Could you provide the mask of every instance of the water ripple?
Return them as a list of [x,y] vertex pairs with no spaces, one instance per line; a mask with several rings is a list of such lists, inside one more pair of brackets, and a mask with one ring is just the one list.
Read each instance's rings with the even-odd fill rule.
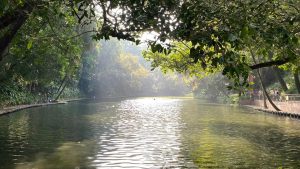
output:
[[188,162],[181,153],[181,149],[182,145],[180,135],[181,128],[180,117],[180,107],[179,100],[156,100],[149,98],[145,99],[123,101],[117,109],[119,118],[119,120],[110,124],[112,128],[117,129],[113,132],[107,132],[99,136],[99,143],[98,152],[93,161],[93,166],[101,168],[181,168],[187,164]]

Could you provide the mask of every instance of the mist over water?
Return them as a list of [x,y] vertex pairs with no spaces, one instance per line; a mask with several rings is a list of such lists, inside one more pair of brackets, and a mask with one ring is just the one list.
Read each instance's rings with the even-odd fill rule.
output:
[[86,53],[90,60],[85,63],[82,71],[87,73],[80,81],[81,86],[90,97],[99,98],[124,97],[149,96],[177,96],[184,95],[190,92],[190,90],[184,82],[184,76],[177,73],[171,73],[163,74],[159,68],[151,71],[151,64],[144,59],[142,55],[142,51],[147,48],[141,46],[137,46],[127,41],[119,41],[115,39],[110,39],[112,40],[98,42],[90,49]]

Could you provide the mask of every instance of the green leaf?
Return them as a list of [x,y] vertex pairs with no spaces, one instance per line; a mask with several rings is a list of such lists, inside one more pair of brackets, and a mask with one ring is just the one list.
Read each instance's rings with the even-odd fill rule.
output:
[[231,33],[230,32],[228,39],[228,40],[232,42],[237,40],[239,38],[237,36]]
[[135,42],[137,46],[138,45],[140,44],[140,40],[136,40]]
[[241,31],[241,38],[246,39],[247,38],[249,34],[249,30],[247,26],[244,26]]
[[27,49],[31,49],[32,47],[33,42],[30,38],[27,44]]
[[292,43],[296,45],[298,44],[298,38],[294,36],[291,38]]
[[0,15],[3,13],[4,13],[4,9],[6,8],[8,4],[8,0],[1,0],[0,3],[0,12],[1,10]]

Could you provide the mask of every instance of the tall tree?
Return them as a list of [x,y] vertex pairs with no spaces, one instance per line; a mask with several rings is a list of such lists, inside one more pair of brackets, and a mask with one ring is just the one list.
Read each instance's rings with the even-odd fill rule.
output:
[[[166,53],[175,48],[167,42],[178,41],[184,41],[192,43],[189,56],[201,64],[203,68],[210,64],[223,66],[223,73],[229,77],[235,79],[237,85],[243,85],[250,70],[265,67],[284,64],[296,60],[299,55],[299,36],[300,28],[299,19],[300,17],[298,0],[272,0],[254,1],[250,0],[217,1],[191,0],[193,1],[167,0],[139,1],[126,0],[122,1],[112,0],[97,0],[93,1],[79,0],[62,1],[44,0],[42,1],[30,0],[25,1],[21,0],[21,5],[16,5],[1,13],[3,17],[15,12],[24,7],[27,2],[32,8],[32,17],[38,18],[42,16],[47,15],[52,11],[63,16],[69,16],[70,13],[77,18],[78,23],[85,25],[95,22],[99,25],[97,29],[92,30],[94,39],[98,40],[103,38],[107,39],[111,36],[121,39],[126,39],[139,43],[138,36],[144,31],[155,31],[159,34],[158,41],[151,41],[149,43],[153,51],[162,52]],[[277,52],[274,56],[271,61],[256,64],[252,65],[244,59],[244,51],[249,45],[259,50],[260,55],[267,57],[269,50],[274,50]],[[1,55],[7,46],[3,37],[0,43],[4,44],[0,51]],[[56,12],[56,8],[64,8],[64,12]],[[7,31],[12,32],[13,28],[9,27]],[[159,44],[164,41],[165,45]],[[244,78],[244,82],[240,81]]]
[[45,15],[37,17],[35,11],[33,11],[16,34],[10,43],[10,47],[5,56],[0,63],[0,80],[3,85],[2,88],[9,88],[9,86],[13,85],[24,91],[28,88],[30,92],[37,95],[54,96],[59,85],[67,73],[70,81],[74,81],[77,77],[75,76],[80,65],[81,39],[75,37],[78,33],[78,27],[76,27],[77,22],[73,16],[67,16],[61,17],[58,13],[65,10],[61,8],[56,8],[57,12],[54,12],[49,15]]
[[300,94],[300,85],[299,74],[297,70],[296,70],[293,75],[294,75],[294,78],[295,84],[298,94]]
[[286,92],[288,89],[287,85],[282,76],[280,72],[280,68],[279,70],[278,67],[272,67],[272,69],[280,84],[283,90]]

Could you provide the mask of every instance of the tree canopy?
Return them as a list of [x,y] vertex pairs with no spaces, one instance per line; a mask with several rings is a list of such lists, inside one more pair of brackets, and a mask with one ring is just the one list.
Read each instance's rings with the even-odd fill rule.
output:
[[[87,0],[25,0],[11,1],[3,0],[0,5],[0,61],[2,62],[11,50],[13,40],[30,21],[35,20],[50,26],[54,19],[50,16],[56,16],[65,21],[62,27],[69,24],[68,18],[73,17],[77,26],[76,35],[67,34],[69,38],[76,37],[88,32],[90,36],[97,40],[115,37],[140,43],[140,37],[143,32],[154,31],[159,34],[156,40],[148,41],[152,52],[167,55],[179,54],[178,49],[178,43],[185,42],[187,44],[186,55],[190,58],[176,58],[181,64],[174,65],[174,60],[165,57],[171,69],[187,69],[198,74],[203,71],[209,72],[214,69],[221,70],[223,74],[234,80],[236,85],[244,85],[250,70],[271,66],[296,63],[300,53],[299,45],[300,27],[300,2],[296,0],[262,0],[258,1],[248,0],[213,1],[195,0],[184,1],[178,0],[126,0],[122,1],[112,0],[97,0],[93,1]],[[45,25],[27,29],[32,33],[41,31]],[[30,49],[35,42],[43,38],[28,40],[27,45]],[[54,32],[51,36],[58,40],[64,35]],[[260,60],[256,63],[250,60],[250,56]],[[180,67],[185,63],[187,67]],[[158,63],[153,66],[160,66]]]

